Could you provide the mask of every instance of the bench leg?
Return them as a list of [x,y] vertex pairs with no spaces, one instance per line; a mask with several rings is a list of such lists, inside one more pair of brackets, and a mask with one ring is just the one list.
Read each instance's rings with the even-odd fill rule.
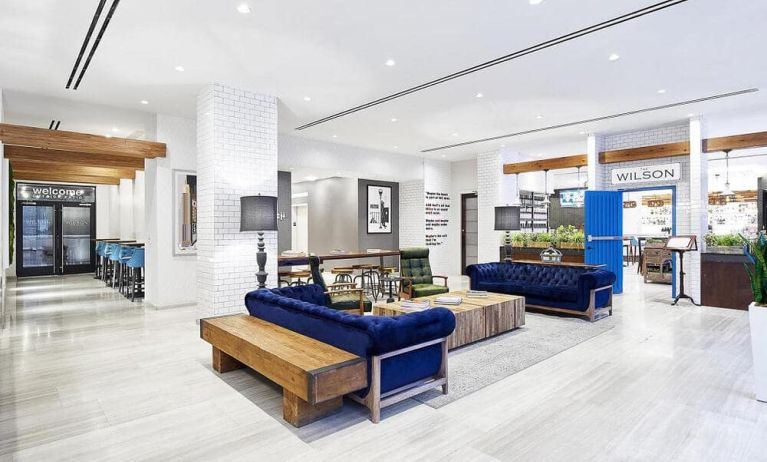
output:
[[223,373],[246,367],[240,362],[233,357],[227,354],[214,346],[212,349],[212,365],[213,369],[220,373]]
[[296,395],[283,388],[283,419],[296,427],[301,427],[318,420],[328,415],[338,411],[342,408],[343,400],[341,396],[313,405],[305,401]]

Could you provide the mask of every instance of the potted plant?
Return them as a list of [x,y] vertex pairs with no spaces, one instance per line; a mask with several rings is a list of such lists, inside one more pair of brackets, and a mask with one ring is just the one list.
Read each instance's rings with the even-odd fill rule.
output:
[[727,254],[741,254],[743,244],[739,235],[732,234],[718,235],[712,233],[708,233],[704,236],[706,244],[706,249],[708,253]]
[[747,263],[746,268],[750,279],[754,300],[749,306],[749,315],[753,361],[755,376],[757,400],[767,402],[767,236],[762,232],[753,241],[740,237],[745,244],[744,252],[753,265],[753,270]]

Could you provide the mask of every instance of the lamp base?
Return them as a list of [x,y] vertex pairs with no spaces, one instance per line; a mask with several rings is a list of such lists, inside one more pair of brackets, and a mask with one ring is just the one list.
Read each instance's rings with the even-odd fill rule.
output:
[[504,244],[504,262],[511,263],[512,261],[512,244],[511,235],[509,231],[505,231]]
[[258,273],[257,271],[256,276],[258,283],[258,288],[261,289],[266,288],[266,282],[268,274],[265,270],[265,266],[267,258],[267,255],[265,251],[264,236],[263,232],[258,232],[258,241],[257,245],[258,249],[257,255]]

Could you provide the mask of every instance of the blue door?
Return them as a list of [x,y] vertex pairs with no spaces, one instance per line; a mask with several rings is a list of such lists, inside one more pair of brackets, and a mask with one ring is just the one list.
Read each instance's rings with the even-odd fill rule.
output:
[[610,191],[585,191],[585,226],[586,242],[585,261],[589,264],[605,264],[606,268],[616,274],[616,282],[613,288],[615,295],[623,292],[623,193]]

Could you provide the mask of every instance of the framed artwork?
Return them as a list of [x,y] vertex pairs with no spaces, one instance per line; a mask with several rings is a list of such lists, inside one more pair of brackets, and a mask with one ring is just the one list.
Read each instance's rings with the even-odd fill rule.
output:
[[376,185],[367,185],[367,230],[368,234],[391,234],[391,217],[392,189],[390,186]]
[[197,179],[196,172],[183,170],[173,170],[173,243],[174,255],[195,255],[197,251]]

